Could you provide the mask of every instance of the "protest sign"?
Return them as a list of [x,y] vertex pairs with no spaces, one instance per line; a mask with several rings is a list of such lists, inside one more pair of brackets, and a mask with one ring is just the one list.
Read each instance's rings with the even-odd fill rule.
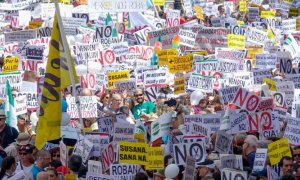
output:
[[19,57],[17,56],[11,56],[13,57],[8,57],[4,58],[4,65],[2,71],[5,73],[11,72],[15,72],[18,71],[19,61]]
[[246,180],[248,178],[248,174],[247,171],[240,171],[232,169],[224,168],[223,170],[222,168],[221,175],[221,179],[225,180],[226,178],[226,180],[229,179],[241,179]]
[[95,0],[91,0],[89,1],[88,2],[88,9],[89,13],[108,12],[112,13],[113,12],[145,12],[143,11],[147,10],[147,5],[145,1],[141,0],[132,0],[124,2],[125,1],[118,0],[114,0],[107,4],[106,1],[102,0],[101,1]]
[[166,14],[166,23],[167,27],[171,27],[180,25],[180,10],[169,10]]
[[122,81],[130,79],[129,76],[129,72],[128,70],[124,70],[124,71],[113,72],[107,73],[108,81],[108,88],[111,89],[114,87],[114,82]]
[[242,109],[244,109],[251,113],[256,111],[256,110],[258,107],[260,100],[260,98],[256,95],[255,94],[250,92],[245,89],[240,87],[240,88],[237,92],[235,97],[233,101],[233,105],[234,104]]
[[176,164],[181,165],[186,165],[186,160],[187,156],[191,156],[195,159],[196,165],[199,163],[203,162],[205,160],[206,152],[205,154],[205,149],[203,141],[197,142],[191,142],[187,143],[173,144],[174,159]]
[[148,144],[142,143],[135,143],[122,141],[118,143],[119,145],[119,162],[122,163],[134,164],[147,165],[148,161],[147,163],[148,156],[147,158],[148,148],[149,148]]
[[15,101],[15,105],[14,103],[15,107],[16,115],[25,114],[27,113],[26,101],[27,97],[24,95],[16,97],[14,99]]
[[218,72],[227,73],[237,72],[240,71],[244,71],[245,65],[242,61],[231,60],[227,59],[222,59],[224,60],[219,60],[218,63]]
[[77,65],[78,65],[82,64],[87,65],[89,60],[98,60],[99,58],[99,54],[98,43],[94,43],[88,44],[77,43],[76,45],[76,49]]
[[26,92],[23,91],[17,94],[19,95],[16,96],[20,96],[25,95],[27,97],[26,102],[26,106],[28,110],[33,110],[38,108],[39,106],[38,101],[37,92]]
[[29,60],[30,59],[42,60],[44,56],[44,53],[43,55],[45,47],[44,46],[34,45],[28,45],[30,46],[26,46],[26,56]]
[[89,19],[89,14],[87,13],[72,13],[72,17],[74,18],[85,19],[86,21],[86,23],[88,23],[90,18]]
[[105,171],[109,170],[110,165],[116,161],[115,152],[115,148],[113,144],[114,143],[111,143],[106,146],[105,147],[101,153],[101,156],[100,156],[102,164],[102,172],[107,172]]
[[161,147],[149,147],[148,150],[148,164],[146,165],[146,169],[149,170],[151,170],[164,169],[163,158],[164,160],[163,155],[163,151]]
[[188,55],[184,55],[186,56],[180,56],[176,57],[168,58],[168,69],[170,73],[177,73],[184,72],[188,72],[192,70],[192,56]]
[[280,92],[284,92],[285,94],[285,106],[289,108],[291,107],[294,99],[294,83],[291,81],[286,81],[284,82],[277,82],[276,87],[276,89]]
[[62,21],[64,25],[64,28],[66,35],[76,35],[77,33],[77,28],[81,25],[85,25],[86,23],[86,19],[80,18],[66,17],[62,17]]
[[225,168],[229,168],[234,169],[243,170],[243,164],[242,155],[225,154],[220,154],[221,168],[221,170]]
[[26,41],[30,39],[36,39],[37,37],[37,31],[35,30],[28,30],[26,31],[18,31],[7,33],[4,34],[5,38],[5,42],[6,44],[14,42],[19,42]]
[[166,74],[167,74],[166,70],[160,69],[162,70],[150,70],[145,72],[144,75],[144,85],[146,88],[152,86],[162,86],[166,85]]
[[[203,75],[208,75],[206,74],[210,75],[211,71],[212,72],[218,71],[217,70],[218,61],[216,60],[199,60],[195,61],[194,59],[194,63],[193,65],[194,71],[197,71],[195,72]],[[194,58],[195,60],[195,56],[194,54]]]
[[167,65],[168,63],[168,59],[170,59],[177,56],[177,50],[173,48],[174,49],[169,49],[161,50],[157,51],[158,60],[158,64],[161,66],[163,65]]
[[266,83],[268,86],[270,91],[276,91],[277,90],[276,85],[276,81],[272,80],[268,78],[262,78],[262,83]]
[[120,42],[117,44],[111,44],[111,49],[113,49],[115,56],[118,57],[126,55],[128,52],[128,42]]
[[235,96],[235,95],[240,87],[241,86],[230,86],[232,87],[227,87],[219,89],[220,97],[220,99],[221,103],[225,104],[226,103],[233,101],[233,100]]
[[79,139],[78,139],[73,151],[73,154],[77,155],[82,157],[82,161],[85,162],[89,159],[89,156],[91,151],[93,147],[93,144],[85,137],[81,135],[79,135]]
[[232,135],[227,134],[223,131],[218,131],[217,134],[215,146],[215,150],[220,153],[229,153],[230,150],[233,137]]
[[267,33],[261,30],[255,28],[252,28],[248,29],[248,30],[246,34],[246,39],[247,41],[256,45],[264,45],[265,40],[268,39]]
[[9,83],[12,89],[14,88],[19,90],[18,91],[22,90],[21,89],[22,82],[21,75],[20,73],[11,73],[7,74],[3,73],[5,74],[0,74],[0,97],[3,97],[4,98],[6,94],[6,81],[8,80]]
[[114,124],[114,128],[113,141],[133,141],[134,139],[134,135],[135,127],[134,125],[122,123],[117,122],[115,123]]
[[271,70],[269,69],[264,70],[254,69],[256,70],[252,70],[253,74],[254,82],[254,84],[262,84],[262,79],[265,78],[272,78]]
[[286,138],[282,138],[272,143],[268,144],[268,156],[270,160],[271,165],[274,165],[280,162],[280,159],[285,156],[289,156],[290,157],[292,156],[291,153],[288,143],[289,143],[289,140]]
[[199,75],[201,74],[192,73],[190,76],[188,83],[188,89],[191,90],[201,90],[205,92],[211,93],[213,90],[213,79],[212,77],[204,76]]
[[285,131],[284,136],[288,138],[289,143],[295,145],[299,145],[300,143],[300,132],[299,134],[300,129],[299,122],[300,124],[300,119],[292,117],[288,117],[287,121],[287,125]]
[[38,29],[38,33],[40,37],[50,37],[52,32],[52,28],[48,27],[42,27]]
[[99,157],[100,156],[102,151],[107,144],[109,144],[109,135],[107,134],[97,133],[91,132],[93,133],[86,133],[85,137],[92,143],[93,143],[93,147],[90,153],[91,156]]
[[136,80],[134,79],[130,79],[130,80],[115,82],[114,85],[115,89],[120,93],[122,93],[126,91],[127,93],[130,92],[134,92],[134,91],[136,88]]
[[151,141],[153,142],[164,135],[167,135],[169,133],[170,129],[169,129],[172,118],[172,113],[168,112],[161,115],[151,124]]
[[275,68],[276,66],[277,58],[276,54],[256,54],[256,68],[265,69]]
[[242,113],[238,113],[234,112],[232,115],[231,113],[229,117],[231,124],[231,131],[228,132],[231,134],[235,134],[248,132],[248,118],[247,113],[243,112]]
[[147,28],[144,28],[134,33],[136,39],[138,44],[146,44],[148,37],[147,39],[148,35],[148,32],[152,31],[151,30],[151,28],[149,27],[145,27]]
[[[96,82],[97,84],[96,79],[98,77],[94,77],[98,75],[93,74],[84,74],[86,75],[82,75],[80,78],[80,84],[82,88],[87,88],[93,90],[97,89],[96,88]],[[102,89],[102,87],[100,88],[99,86],[99,89]],[[103,86],[103,81],[102,84]],[[101,86],[101,83],[100,84]]]
[[255,172],[262,171],[264,169],[266,160],[267,159],[267,155],[268,149],[263,149],[259,148],[256,150],[255,157],[253,167],[253,171]]
[[194,172],[195,166],[195,158],[194,160],[193,156],[187,156],[186,159],[186,164],[184,176],[184,180],[190,180],[194,179],[194,174],[195,170]]
[[296,31],[296,19],[288,19],[286,20],[282,20],[281,26],[282,30],[286,33],[291,33],[295,31]]
[[181,29],[178,34],[180,38],[179,44],[183,46],[185,46],[193,48],[195,43],[195,38],[196,40],[197,33],[196,33],[186,30]]
[[185,78],[183,77],[177,77],[179,78],[175,78],[174,83],[174,94],[181,94],[185,93]]
[[228,34],[227,36],[228,44],[228,48],[243,49],[245,49],[245,36],[243,35]]
[[100,161],[88,160],[88,173],[102,174],[102,168],[101,163]]
[[112,116],[107,116],[105,117],[101,117],[97,119],[99,130],[100,133],[105,133],[110,134],[108,133],[112,132],[113,128]]
[[[96,96],[79,96],[80,105],[80,109],[82,117],[83,118],[93,118],[97,117],[97,100]],[[74,97],[70,97],[72,98],[67,99],[68,105],[69,105],[67,111],[71,118],[79,118],[78,113],[76,102]]]
[[109,175],[103,174],[93,173],[87,172],[86,177],[86,179],[90,179],[105,180],[115,180],[116,177]]
[[148,101],[155,102],[158,96],[159,92],[159,88],[157,87],[149,87],[145,89],[145,94],[148,100]]
[[292,81],[294,83],[295,91],[297,90],[295,89],[300,89],[300,74],[286,74],[285,78],[286,78],[287,81]]
[[133,178],[134,177],[136,173],[140,172],[141,168],[137,165],[131,164],[111,164],[110,167],[110,174],[121,179],[125,179],[126,176],[129,176]]
[[165,49],[172,48],[172,40],[175,34],[176,35],[177,35],[180,29],[180,26],[173,26],[175,27],[166,28],[154,31],[152,31],[148,32],[148,37],[150,45],[154,46],[155,42],[157,42],[158,38],[161,37],[162,39],[162,48]]

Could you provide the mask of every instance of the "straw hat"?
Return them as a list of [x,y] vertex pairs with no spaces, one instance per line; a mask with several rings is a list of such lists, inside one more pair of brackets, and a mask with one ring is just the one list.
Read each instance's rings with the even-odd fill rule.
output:
[[25,133],[19,133],[18,137],[16,138],[18,139],[15,139],[17,144],[23,146],[29,144],[30,144],[31,138],[29,134]]

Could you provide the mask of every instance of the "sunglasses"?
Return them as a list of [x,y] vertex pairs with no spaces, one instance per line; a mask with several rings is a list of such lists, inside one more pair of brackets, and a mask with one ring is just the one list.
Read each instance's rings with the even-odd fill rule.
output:
[[142,94],[136,94],[135,96],[137,97],[142,96],[144,95]]
[[24,156],[28,154],[29,153],[21,153],[20,151],[19,155],[21,156],[24,155]]
[[54,157],[60,157],[60,154],[56,154],[54,155],[52,156]]

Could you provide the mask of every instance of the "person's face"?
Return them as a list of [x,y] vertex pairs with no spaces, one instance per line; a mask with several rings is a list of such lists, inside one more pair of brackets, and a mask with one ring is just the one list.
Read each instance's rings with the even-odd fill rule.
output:
[[199,105],[200,108],[205,108],[207,104],[206,100],[200,100]]
[[283,163],[282,168],[283,174],[290,173],[292,173],[293,164],[292,160],[283,160]]
[[135,96],[135,100],[139,103],[143,103],[144,101],[144,96],[143,92],[139,91],[138,91],[133,95]]
[[113,98],[112,101],[112,108],[115,109],[119,109],[121,106],[122,102],[122,98],[119,96],[117,96]]
[[43,166],[44,168],[48,166],[51,160],[51,157],[50,152],[47,156],[43,157],[42,156],[43,162]]
[[296,149],[298,150],[294,150],[293,153],[294,160],[297,162],[300,162],[300,149]]
[[90,119],[84,119],[84,123],[85,127],[90,127],[91,126],[91,122]]
[[109,102],[110,95],[108,94],[103,98],[102,103],[105,105],[107,105]]
[[20,161],[23,163],[25,163],[29,162],[29,161],[31,158],[32,154],[30,153],[24,152],[26,151],[23,151],[19,152]]
[[56,160],[60,161],[60,152],[59,151],[55,153],[54,153],[52,157],[52,160]]
[[6,118],[4,117],[0,117],[0,128],[4,127],[5,126],[5,122]]
[[12,91],[12,97],[15,98],[17,97],[17,91]]
[[47,171],[48,175],[48,180],[56,180],[57,178],[56,174],[52,171],[54,170],[49,170]]

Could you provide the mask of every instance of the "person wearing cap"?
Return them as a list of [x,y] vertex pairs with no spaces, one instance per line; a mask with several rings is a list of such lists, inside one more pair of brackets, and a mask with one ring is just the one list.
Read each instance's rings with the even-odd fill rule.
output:
[[7,124],[6,123],[6,118],[5,111],[1,109],[0,112],[0,146],[4,149],[9,146],[12,142],[16,141],[15,140],[18,136],[18,132],[15,128],[10,126]]
[[133,108],[132,112],[134,116],[135,119],[137,120],[141,119],[141,118],[146,120],[150,119],[150,118],[155,112],[156,107],[155,104],[149,101],[145,101],[144,97],[144,93],[143,90],[139,89],[138,89],[134,92],[134,96],[137,103]]
[[32,153],[33,153],[33,149],[32,145],[27,144],[27,145],[20,146],[19,151],[20,162],[18,164],[16,170],[16,172],[20,171],[24,171],[26,174],[30,174],[30,172],[32,168],[34,163],[34,159]]

